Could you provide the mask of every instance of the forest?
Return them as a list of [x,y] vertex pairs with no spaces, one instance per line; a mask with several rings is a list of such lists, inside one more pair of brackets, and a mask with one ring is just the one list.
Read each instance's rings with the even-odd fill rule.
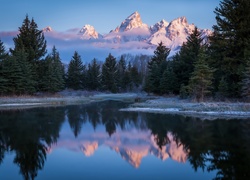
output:
[[178,53],[171,57],[169,57],[170,50],[161,41],[156,48],[152,57],[139,57],[140,61],[127,61],[124,56],[116,58],[110,53],[103,63],[93,59],[89,64],[84,64],[79,53],[75,51],[67,67],[61,62],[60,54],[54,46],[48,54],[46,40],[42,30],[38,30],[38,26],[33,18],[31,20],[27,15],[18,29],[20,34],[13,38],[14,47],[7,51],[3,43],[0,39],[0,95],[33,95],[39,92],[54,93],[67,89],[111,92],[114,93],[136,91],[145,91],[157,95],[178,95],[183,98],[191,98],[199,102],[211,98],[218,100],[222,100],[228,98],[235,98],[245,100],[250,100],[250,25],[248,21],[250,18],[250,0],[222,0],[220,4],[214,11],[217,24],[213,25],[213,33],[207,40],[202,38],[197,26],[180,49]]

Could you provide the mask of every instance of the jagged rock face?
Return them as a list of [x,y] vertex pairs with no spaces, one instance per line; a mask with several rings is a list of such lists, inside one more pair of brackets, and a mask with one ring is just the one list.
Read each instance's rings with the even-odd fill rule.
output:
[[[107,34],[102,36],[97,32],[93,26],[89,25],[85,25],[77,34],[77,38],[79,38],[86,41],[91,40],[95,40],[92,46],[108,47],[115,48],[124,48],[128,47],[132,49],[154,49],[161,41],[168,48],[174,51],[178,50],[183,44],[183,43],[187,41],[187,37],[192,34],[192,33],[195,28],[195,24],[189,24],[186,17],[182,17],[175,19],[170,22],[163,20],[157,23],[150,27],[142,21],[140,14],[138,12],[134,12],[134,13],[127,17],[119,26],[112,30]],[[208,38],[212,33],[212,31],[207,29],[198,29],[202,34],[202,39],[203,37],[206,42]],[[48,35],[51,34],[55,34],[55,32],[51,33],[52,29],[51,27],[47,27],[42,30]],[[57,37],[61,37],[60,33]],[[69,39],[68,37],[63,39]]]
[[131,30],[135,28],[143,28],[148,29],[148,26],[142,22],[140,14],[137,12],[136,12],[132,14],[122,22],[120,26],[119,26],[113,31],[116,32],[123,32]]
[[169,24],[169,22],[168,22],[163,19],[164,20],[162,20],[154,25],[150,27],[150,30],[152,34],[156,33],[156,32],[164,30]]
[[49,26],[46,27],[41,30],[44,32],[52,32],[54,30]]
[[85,25],[79,32],[80,36],[81,34],[81,39],[86,39],[84,40],[93,39],[98,39],[100,36],[98,32],[97,32],[93,26],[89,25]]

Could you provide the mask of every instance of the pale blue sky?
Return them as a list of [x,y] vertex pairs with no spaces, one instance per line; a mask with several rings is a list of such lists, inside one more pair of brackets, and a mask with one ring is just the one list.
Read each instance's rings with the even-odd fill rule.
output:
[[214,10],[219,4],[220,0],[88,0],[90,1],[82,0],[65,0],[61,1],[57,0],[0,0],[1,7],[0,14],[0,31],[16,31],[21,25],[26,14],[34,18],[40,29],[50,25],[55,31],[65,31],[74,28],[80,28],[86,24],[93,25],[100,34],[107,33],[119,25],[127,17],[134,12],[137,11],[141,14],[142,21],[150,26],[163,19],[169,21],[182,16],[186,16],[189,23],[193,23],[200,28],[205,28],[212,29],[212,25],[216,23],[215,18]]

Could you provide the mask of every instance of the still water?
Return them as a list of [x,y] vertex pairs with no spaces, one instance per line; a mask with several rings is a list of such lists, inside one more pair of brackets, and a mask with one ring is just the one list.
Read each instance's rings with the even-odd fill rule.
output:
[[0,115],[0,179],[7,180],[29,179],[50,180],[58,179],[62,180],[95,179],[174,179],[203,179],[249,179],[250,175],[250,120],[226,120],[220,119],[212,121],[174,115],[164,115],[148,113],[120,112],[119,109],[129,105],[125,103],[109,101],[90,104],[61,107],[54,107],[11,110],[1,110]]

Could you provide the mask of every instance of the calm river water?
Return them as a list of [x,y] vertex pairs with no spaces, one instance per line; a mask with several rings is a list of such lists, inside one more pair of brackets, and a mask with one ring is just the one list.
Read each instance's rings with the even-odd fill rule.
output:
[[190,179],[194,180],[219,179],[249,179],[250,175],[250,120],[203,120],[175,115],[167,115],[148,113],[122,112],[118,110],[129,105],[125,103],[109,101],[90,104],[60,107],[53,107],[12,110],[0,110],[0,180],[32,179],[49,180],[114,179],[118,180],[123,179],[129,180],[138,179]]

